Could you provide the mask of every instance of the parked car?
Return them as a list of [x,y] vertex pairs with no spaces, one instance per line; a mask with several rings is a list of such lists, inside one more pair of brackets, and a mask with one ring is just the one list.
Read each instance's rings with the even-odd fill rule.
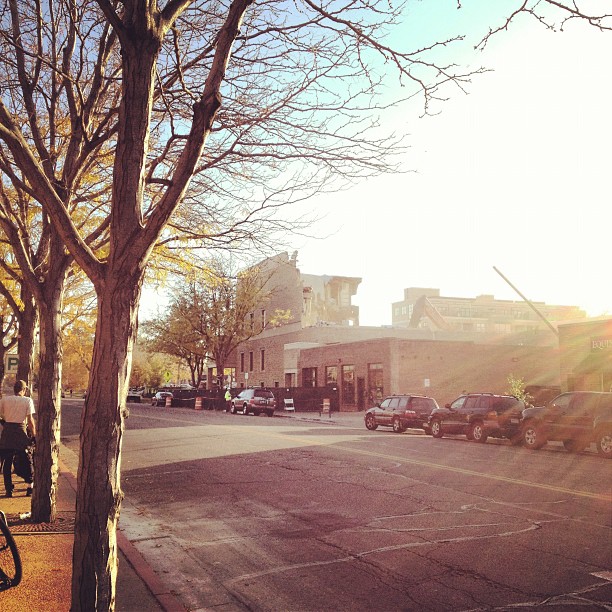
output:
[[522,415],[522,437],[524,446],[531,449],[537,449],[545,445],[549,440],[562,441],[566,449],[571,452],[581,452],[594,441],[601,456],[612,458],[612,392],[581,392],[562,393],[543,406],[526,408]]
[[252,412],[256,417],[263,412],[272,418],[276,405],[276,400],[274,395],[271,391],[261,388],[253,388],[249,389],[245,389],[232,399],[230,412],[234,414],[240,412],[245,415]]
[[166,406],[166,398],[170,398],[172,401],[173,395],[171,392],[159,391],[152,397],[151,404],[153,406]]
[[392,427],[394,432],[401,433],[410,427],[415,428],[425,428],[430,413],[439,406],[434,399],[426,396],[405,394],[389,396],[375,406],[367,410],[364,416],[365,425],[368,430],[376,430],[380,425]]
[[523,401],[512,395],[501,395],[490,393],[470,393],[462,395],[444,407],[433,411],[429,418],[429,425],[431,433],[435,438],[440,438],[447,434],[459,434],[466,435],[468,439],[484,443],[490,437],[509,439],[514,444],[521,444],[521,419],[523,411],[526,407]]

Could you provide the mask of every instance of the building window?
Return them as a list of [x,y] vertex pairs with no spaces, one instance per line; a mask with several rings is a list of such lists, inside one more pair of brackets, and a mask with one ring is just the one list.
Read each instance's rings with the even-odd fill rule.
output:
[[285,386],[286,388],[295,387],[295,373],[285,373]]
[[263,371],[265,370],[265,349],[261,349],[260,352],[260,370]]
[[251,331],[254,331],[255,328],[254,323],[254,313],[250,313],[249,317],[250,319],[250,327]]
[[261,311],[261,326],[262,330],[266,328],[266,311],[267,310],[263,309]]
[[250,351],[249,354],[249,371],[253,371],[254,357],[253,351]]
[[327,366],[325,369],[325,381],[326,386],[337,386],[338,382],[338,366]]
[[317,387],[317,367],[311,368],[302,368],[302,386],[307,387]]
[[384,396],[383,385],[383,367],[381,363],[370,363],[368,366],[368,400],[373,405],[377,402],[382,400]]
[[344,365],[342,368],[342,402],[346,404],[355,404],[355,370],[354,365]]
[[240,371],[243,372],[245,371],[245,356],[244,352],[241,352],[240,355]]
[[499,323],[495,323],[494,326],[495,332],[498,334],[510,334],[511,332],[511,327],[509,324]]

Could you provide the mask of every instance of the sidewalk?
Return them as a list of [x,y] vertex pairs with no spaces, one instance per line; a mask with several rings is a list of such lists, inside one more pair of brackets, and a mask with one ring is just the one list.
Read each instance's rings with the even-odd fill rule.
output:
[[[20,520],[19,515],[30,511],[30,498],[25,496],[26,484],[18,477],[14,476],[15,489],[12,498],[0,497],[0,510],[4,511],[20,552],[23,569],[22,582],[16,587],[0,592],[0,609],[18,612],[61,612],[70,610],[71,574],[76,487],[76,478],[64,461],[60,460],[60,475],[58,479],[57,520],[52,524],[32,524],[25,520]],[[118,529],[119,562],[116,609],[121,612],[142,612],[171,611],[184,612],[184,608],[172,593],[168,592],[131,542]],[[60,455],[72,463],[69,449],[62,446]]]

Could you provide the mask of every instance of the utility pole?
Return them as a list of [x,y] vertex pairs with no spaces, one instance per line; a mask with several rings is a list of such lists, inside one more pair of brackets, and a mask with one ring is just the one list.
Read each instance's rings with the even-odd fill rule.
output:
[[509,280],[503,273],[494,266],[493,268],[518,294],[530,307],[545,323],[558,338],[559,332],[546,318],[527,297],[524,296]]

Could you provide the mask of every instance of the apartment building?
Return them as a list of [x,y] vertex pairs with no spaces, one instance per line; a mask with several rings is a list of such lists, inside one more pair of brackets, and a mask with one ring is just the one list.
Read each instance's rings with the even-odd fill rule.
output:
[[556,328],[559,324],[587,319],[586,313],[577,306],[548,305],[542,302],[531,302],[536,310],[524,301],[499,300],[488,294],[470,298],[441,296],[438,288],[411,287],[404,289],[404,298],[392,304],[392,326],[404,328],[440,330],[452,330],[480,334],[489,334],[511,336],[519,342],[528,343],[542,331],[547,331],[548,323]]

